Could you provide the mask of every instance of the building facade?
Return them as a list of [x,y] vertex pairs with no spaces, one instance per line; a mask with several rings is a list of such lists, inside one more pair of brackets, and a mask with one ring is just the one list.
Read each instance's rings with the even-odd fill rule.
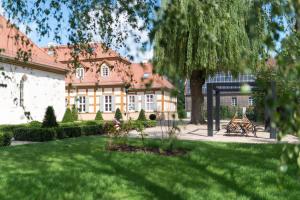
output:
[[97,112],[101,110],[104,120],[112,120],[118,107],[123,115],[123,119],[137,119],[140,110],[144,109],[147,116],[154,113],[167,117],[177,112],[176,111],[177,98],[171,96],[171,91],[174,87],[169,81],[164,78],[152,73],[153,67],[150,63],[135,64],[122,57],[114,51],[110,49],[104,50],[100,44],[93,44],[91,48],[91,54],[88,58],[84,55],[78,54],[79,67],[74,67],[72,54],[76,51],[66,46],[55,46],[55,53],[51,52],[51,48],[46,49],[50,55],[54,54],[57,60],[69,67],[70,72],[66,78],[65,102],[67,107],[71,108],[75,105],[79,111],[79,120],[94,120]]
[[[220,100],[220,105],[222,106],[237,107],[246,107],[253,106],[254,102],[253,98],[251,95],[243,94],[239,92],[228,92],[226,93],[221,93]],[[255,77],[253,75],[249,74],[241,74],[236,78],[234,78],[231,74],[227,73],[217,73],[214,77],[209,77],[202,88],[202,89],[204,96],[204,109],[206,109],[206,89],[207,83],[211,83],[226,82],[228,83],[233,82],[231,83],[238,82],[253,82],[255,81]],[[192,107],[191,102],[191,98],[190,83],[187,79],[185,90],[185,107],[189,117],[191,110]]]
[[67,70],[65,66],[57,62],[51,57],[46,54],[43,50],[39,48],[21,32],[12,25],[8,23],[6,19],[0,16],[0,92],[1,96],[0,101],[0,109],[2,114],[0,116],[0,124],[15,124],[26,123],[33,120],[42,121],[47,107],[52,105],[59,121],[62,117],[65,110],[64,100],[65,88],[65,77]]

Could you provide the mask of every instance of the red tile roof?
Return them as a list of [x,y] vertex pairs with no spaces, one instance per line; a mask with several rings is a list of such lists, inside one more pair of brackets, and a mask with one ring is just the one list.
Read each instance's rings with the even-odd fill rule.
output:
[[[68,65],[71,72],[66,78],[66,84],[80,85],[84,86],[95,85],[124,85],[130,83],[132,89],[146,89],[151,82],[150,88],[163,88],[172,89],[173,85],[169,81],[162,77],[156,74],[152,74],[153,67],[150,63],[140,64],[136,63],[132,63],[125,58],[121,57],[118,53],[110,49],[104,51],[101,44],[93,44],[94,50],[92,55],[80,55],[79,60],[80,64],[85,67],[85,74],[83,79],[81,80],[76,77],[75,71],[71,65],[72,61],[71,53],[71,49],[66,46],[56,46],[54,47],[56,55],[55,54],[56,59]],[[104,64],[111,67],[110,73],[108,77],[102,77],[100,73],[101,71],[101,66]],[[145,80],[143,77],[145,73],[149,75]],[[46,52],[50,48],[45,48]]]
[[[7,21],[4,17],[0,15],[0,47],[1,51],[0,53],[0,57],[5,58],[16,59],[19,52],[32,52],[27,63],[31,64],[38,65],[40,70],[48,71],[49,70],[57,72],[67,72],[67,68],[62,63],[56,62],[54,58],[50,56],[43,50],[33,43],[28,37]],[[25,60],[18,60],[23,62]]]

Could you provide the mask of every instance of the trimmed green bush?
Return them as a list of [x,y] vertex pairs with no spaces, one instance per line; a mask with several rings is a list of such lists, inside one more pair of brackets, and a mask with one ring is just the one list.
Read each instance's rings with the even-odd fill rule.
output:
[[42,127],[42,123],[38,121],[32,121],[27,125],[30,127],[38,127],[38,128]]
[[84,125],[80,126],[75,124],[68,124],[70,125],[51,128],[46,128],[26,127],[14,129],[14,134],[15,140],[22,141],[32,141],[39,142],[48,141],[56,139],[62,139],[66,138],[79,137],[83,135],[99,135],[104,133],[103,126],[99,124],[91,125]]
[[56,127],[58,126],[58,124],[56,120],[56,118],[53,107],[52,106],[48,106],[46,111],[42,125],[43,128],[47,128]]
[[122,114],[119,108],[117,108],[115,114],[114,118],[118,120],[119,121],[121,121],[123,119]]
[[76,105],[73,105],[72,110],[73,121],[78,121],[78,111],[76,107],[74,106]]
[[144,109],[140,109],[142,110],[140,112],[137,120],[142,121],[146,121],[147,119],[146,118]]
[[72,113],[73,112],[69,109],[71,108],[67,108],[64,114],[62,121],[64,123],[69,122],[73,122],[74,121]]
[[15,140],[22,141],[29,141],[40,142],[54,140],[56,137],[56,132],[55,128],[42,128],[28,127],[26,128],[19,128],[14,130],[14,136]]
[[12,134],[11,132],[4,132],[0,131],[0,147],[3,146],[9,146],[11,144]]
[[103,120],[103,117],[101,112],[99,110],[96,114],[95,120]]
[[149,117],[150,120],[156,120],[156,115],[154,114],[150,114]]

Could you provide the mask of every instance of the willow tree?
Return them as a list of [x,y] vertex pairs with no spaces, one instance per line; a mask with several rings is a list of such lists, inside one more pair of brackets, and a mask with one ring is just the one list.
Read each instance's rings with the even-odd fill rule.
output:
[[203,114],[204,95],[201,91],[207,77],[217,72],[229,71],[236,75],[245,64],[252,65],[258,60],[258,52],[262,49],[258,42],[258,36],[263,36],[264,28],[265,12],[261,12],[263,8],[262,4],[257,1],[239,0],[230,0],[226,1],[216,0],[207,1],[191,0],[171,0],[164,4],[159,12],[157,21],[152,35],[154,43],[154,61],[157,71],[172,78],[179,76],[183,79],[186,78],[190,80],[192,107],[191,123],[196,124],[205,122]]

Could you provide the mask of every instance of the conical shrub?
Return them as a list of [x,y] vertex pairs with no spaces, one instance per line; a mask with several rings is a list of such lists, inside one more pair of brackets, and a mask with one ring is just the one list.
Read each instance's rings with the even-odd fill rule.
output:
[[47,128],[52,127],[56,127],[58,126],[58,122],[57,124],[55,113],[54,110],[52,106],[48,106],[46,110],[46,111],[42,125],[42,127]]

